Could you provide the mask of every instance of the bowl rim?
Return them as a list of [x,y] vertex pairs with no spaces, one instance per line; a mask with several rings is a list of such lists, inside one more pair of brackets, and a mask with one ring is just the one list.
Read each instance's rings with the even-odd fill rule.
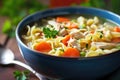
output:
[[74,6],[76,7],[65,7],[53,8],[45,10],[38,11],[32,14],[27,16],[24,18],[19,22],[15,31],[16,41],[17,39],[19,49],[21,53],[22,53],[22,52],[19,45],[20,44],[25,48],[31,51],[36,55],[39,56],[40,55],[41,56],[53,58],[59,59],[72,60],[90,60],[100,58],[102,58],[114,55],[120,52],[120,50],[116,51],[112,53],[98,56],[88,57],[80,57],[78,58],[64,57],[51,55],[42,53],[41,52],[30,49],[29,47],[24,44],[24,42],[20,39],[19,32],[18,34],[21,24],[24,24],[22,23],[28,19],[28,18],[37,15],[35,14],[39,14],[47,11],[55,10],[53,11],[57,10],[64,9],[72,9],[70,8],[76,9],[80,9],[78,8],[82,9],[95,10],[99,12],[104,12],[119,18],[120,21],[120,16],[110,11],[102,9],[89,7],[85,7],[77,6],[78,7]]

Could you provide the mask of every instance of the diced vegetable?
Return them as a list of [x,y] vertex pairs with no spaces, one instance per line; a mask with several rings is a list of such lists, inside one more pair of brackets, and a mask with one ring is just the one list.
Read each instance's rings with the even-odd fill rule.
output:
[[62,23],[60,22],[66,22],[70,21],[68,18],[64,17],[57,17],[56,20],[56,22]]
[[85,57],[86,53],[84,52],[80,52],[80,55],[81,57]]
[[86,27],[85,23],[84,25],[83,23],[82,26],[81,24],[79,28],[81,29],[85,29]]
[[67,27],[70,29],[77,28],[79,28],[77,24],[73,22],[68,22],[66,26]]
[[41,41],[43,42],[39,42],[39,43],[35,45],[35,50],[42,52],[50,52],[48,51],[52,50],[52,48],[50,44],[51,43],[49,43],[45,41]]
[[120,41],[120,37],[116,38],[113,38],[112,41],[113,42],[119,43]]
[[116,48],[120,50],[120,45],[116,47]]
[[63,57],[67,57],[76,58],[80,57],[80,52],[75,48],[70,47],[68,48],[67,48],[63,54]]
[[120,32],[120,27],[115,27],[114,30],[116,32]]
[[90,33],[93,34],[96,32],[93,30],[91,30]]
[[66,35],[64,39],[62,41],[63,44],[67,46],[68,44],[69,39],[70,41],[70,35]]

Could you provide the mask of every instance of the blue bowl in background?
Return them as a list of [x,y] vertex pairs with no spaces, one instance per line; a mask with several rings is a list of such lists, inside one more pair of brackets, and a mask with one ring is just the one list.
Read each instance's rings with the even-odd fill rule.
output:
[[37,12],[33,14],[28,16],[21,21],[18,25],[16,31],[16,37],[21,53],[25,60],[28,64],[30,66],[39,73],[48,78],[57,79],[75,79],[83,79],[85,80],[90,79],[88,80],[95,79],[99,79],[111,73],[120,67],[120,51],[115,52],[111,54],[101,56],[85,58],[67,58],[59,57],[48,55],[34,51],[27,47],[23,42],[21,36],[24,32],[26,25],[30,24],[30,25],[36,22],[41,19],[46,17],[50,17],[60,15],[64,15],[75,14],[96,16],[110,20],[114,22],[119,25],[120,25],[120,16],[117,15],[109,11],[104,10],[100,9],[93,8],[75,7],[64,7],[62,8],[48,9],[48,10]]

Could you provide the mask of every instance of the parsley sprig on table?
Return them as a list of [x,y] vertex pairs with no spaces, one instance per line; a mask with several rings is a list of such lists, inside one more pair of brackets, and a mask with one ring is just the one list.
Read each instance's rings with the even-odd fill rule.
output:
[[28,80],[28,77],[30,72],[28,71],[21,71],[15,70],[17,71],[13,72],[14,76],[16,79],[17,80]]
[[55,38],[58,33],[59,32],[54,29],[52,29],[45,27],[43,29],[43,33],[44,33],[46,38]]

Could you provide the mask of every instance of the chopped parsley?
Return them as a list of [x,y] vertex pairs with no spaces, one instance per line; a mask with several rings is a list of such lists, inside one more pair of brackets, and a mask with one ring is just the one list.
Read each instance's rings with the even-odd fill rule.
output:
[[58,49],[54,48],[54,52],[55,51]]
[[90,40],[92,40],[92,36],[91,35]]
[[86,48],[88,48],[88,44],[86,44]]
[[21,71],[15,70],[17,71],[13,72],[14,76],[16,79],[17,80],[28,80],[28,76],[30,72],[28,71]]
[[46,38],[55,38],[58,33],[58,31],[54,29],[49,29],[51,28],[44,27],[43,29],[43,33],[44,33]]
[[60,51],[64,52],[64,49],[60,49]]
[[103,31],[98,31],[100,34],[100,38],[103,38]]
[[101,34],[100,37],[101,38],[104,36]]

